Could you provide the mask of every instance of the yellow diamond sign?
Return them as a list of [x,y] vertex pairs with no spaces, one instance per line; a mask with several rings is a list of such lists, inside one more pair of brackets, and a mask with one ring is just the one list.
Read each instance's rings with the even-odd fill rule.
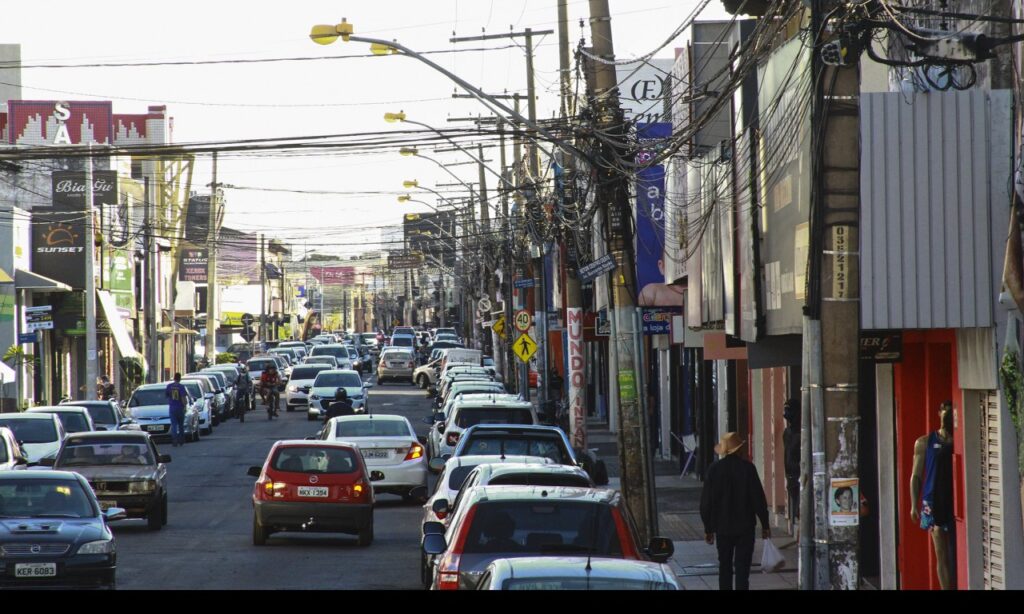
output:
[[504,339],[505,335],[505,321],[504,316],[500,316],[492,325],[492,329],[500,338]]
[[529,335],[524,332],[515,342],[513,345],[513,352],[526,364],[535,353],[537,349],[537,345]]

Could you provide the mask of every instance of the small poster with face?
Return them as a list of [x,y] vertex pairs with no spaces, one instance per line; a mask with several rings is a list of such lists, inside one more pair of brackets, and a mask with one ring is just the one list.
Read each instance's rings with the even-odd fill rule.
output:
[[830,526],[857,526],[859,522],[859,478],[832,478],[830,484],[829,508]]

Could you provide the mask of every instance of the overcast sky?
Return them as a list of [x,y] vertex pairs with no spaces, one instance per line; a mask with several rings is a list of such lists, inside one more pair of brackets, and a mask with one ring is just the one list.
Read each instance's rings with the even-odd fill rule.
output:
[[[367,45],[353,42],[320,47],[307,38],[311,25],[349,19],[358,34],[397,41],[417,51],[462,49],[456,53],[433,55],[432,59],[490,93],[525,91],[525,62],[521,39],[452,44],[449,37],[524,30],[555,30],[555,34],[535,38],[538,117],[550,117],[558,105],[557,3],[553,0],[454,0],[359,2],[308,0],[288,3],[180,0],[174,3],[52,0],[46,3],[4,2],[0,42],[22,44],[23,99],[113,100],[115,113],[144,113],[149,104],[166,104],[174,122],[174,141],[191,142],[397,130],[403,126],[383,122],[384,112],[404,110],[409,118],[441,128],[452,126],[446,118],[487,113],[475,100],[452,100],[453,83],[412,58],[391,56],[339,60],[194,66],[30,68],[39,63],[91,63],[341,56],[367,53]],[[350,254],[378,247],[380,227],[399,224],[403,212],[429,210],[421,205],[398,203],[395,195],[309,195],[248,189],[227,191],[227,225],[246,231],[264,230],[299,247],[305,242],[323,251]],[[237,186],[341,192],[402,191],[402,180],[414,179],[430,187],[453,180],[429,161],[385,153],[352,156],[222,158],[218,180]],[[692,12],[697,0],[610,0],[616,58],[632,59],[654,50]],[[590,43],[589,24],[581,30],[578,20],[588,17],[588,1],[569,1],[571,46],[583,36]],[[193,187],[204,190],[210,180],[211,160],[199,158]],[[702,12],[701,19],[728,18],[716,0]],[[453,168],[468,181],[476,180],[476,167],[468,165]],[[467,158],[457,152],[434,155],[441,162],[461,162]],[[682,37],[654,56],[671,59]],[[493,51],[465,51],[487,46]]]

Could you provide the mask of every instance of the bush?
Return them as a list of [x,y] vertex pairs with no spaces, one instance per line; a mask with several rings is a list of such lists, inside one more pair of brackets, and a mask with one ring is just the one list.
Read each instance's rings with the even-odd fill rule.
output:
[[236,354],[227,352],[217,354],[216,359],[216,364],[233,364],[237,363],[238,359]]

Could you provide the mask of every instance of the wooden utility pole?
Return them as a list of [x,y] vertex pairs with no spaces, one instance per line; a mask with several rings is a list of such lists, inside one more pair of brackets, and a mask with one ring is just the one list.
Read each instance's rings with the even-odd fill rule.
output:
[[267,318],[266,297],[266,269],[265,246],[265,236],[260,233],[260,269],[261,291],[261,306],[259,335],[260,341],[267,341],[267,330],[266,323]]
[[[608,161],[598,172],[598,193],[609,240],[609,249],[618,267],[609,274],[613,304],[610,309],[614,315],[613,356],[617,364],[620,420],[618,435],[622,490],[625,501],[638,523],[638,528],[646,542],[656,533],[657,521],[649,465],[643,453],[646,448],[647,435],[637,390],[636,319],[633,295],[635,290],[635,263],[627,258],[627,243],[631,240],[629,218],[632,214],[626,176],[614,171],[612,161],[624,153],[602,142],[596,155]],[[604,61],[595,61],[594,101],[596,121],[599,129],[606,132],[614,142],[624,141],[623,116],[617,93],[617,78],[614,64],[614,51],[608,0],[589,0],[593,54]]]
[[156,291],[157,283],[155,271],[156,251],[154,212],[154,195],[150,185],[150,177],[144,177],[144,226],[145,230],[144,275],[144,306],[146,329],[146,357],[148,364],[146,379],[147,383],[155,383],[159,381],[160,363],[159,343],[157,330],[159,316],[156,305]]
[[216,341],[217,319],[216,306],[217,276],[216,261],[217,257],[218,209],[218,199],[217,154],[215,150],[212,155],[212,164],[213,168],[208,218],[207,253],[208,258],[207,271],[206,322],[205,356],[208,365],[216,364]]

